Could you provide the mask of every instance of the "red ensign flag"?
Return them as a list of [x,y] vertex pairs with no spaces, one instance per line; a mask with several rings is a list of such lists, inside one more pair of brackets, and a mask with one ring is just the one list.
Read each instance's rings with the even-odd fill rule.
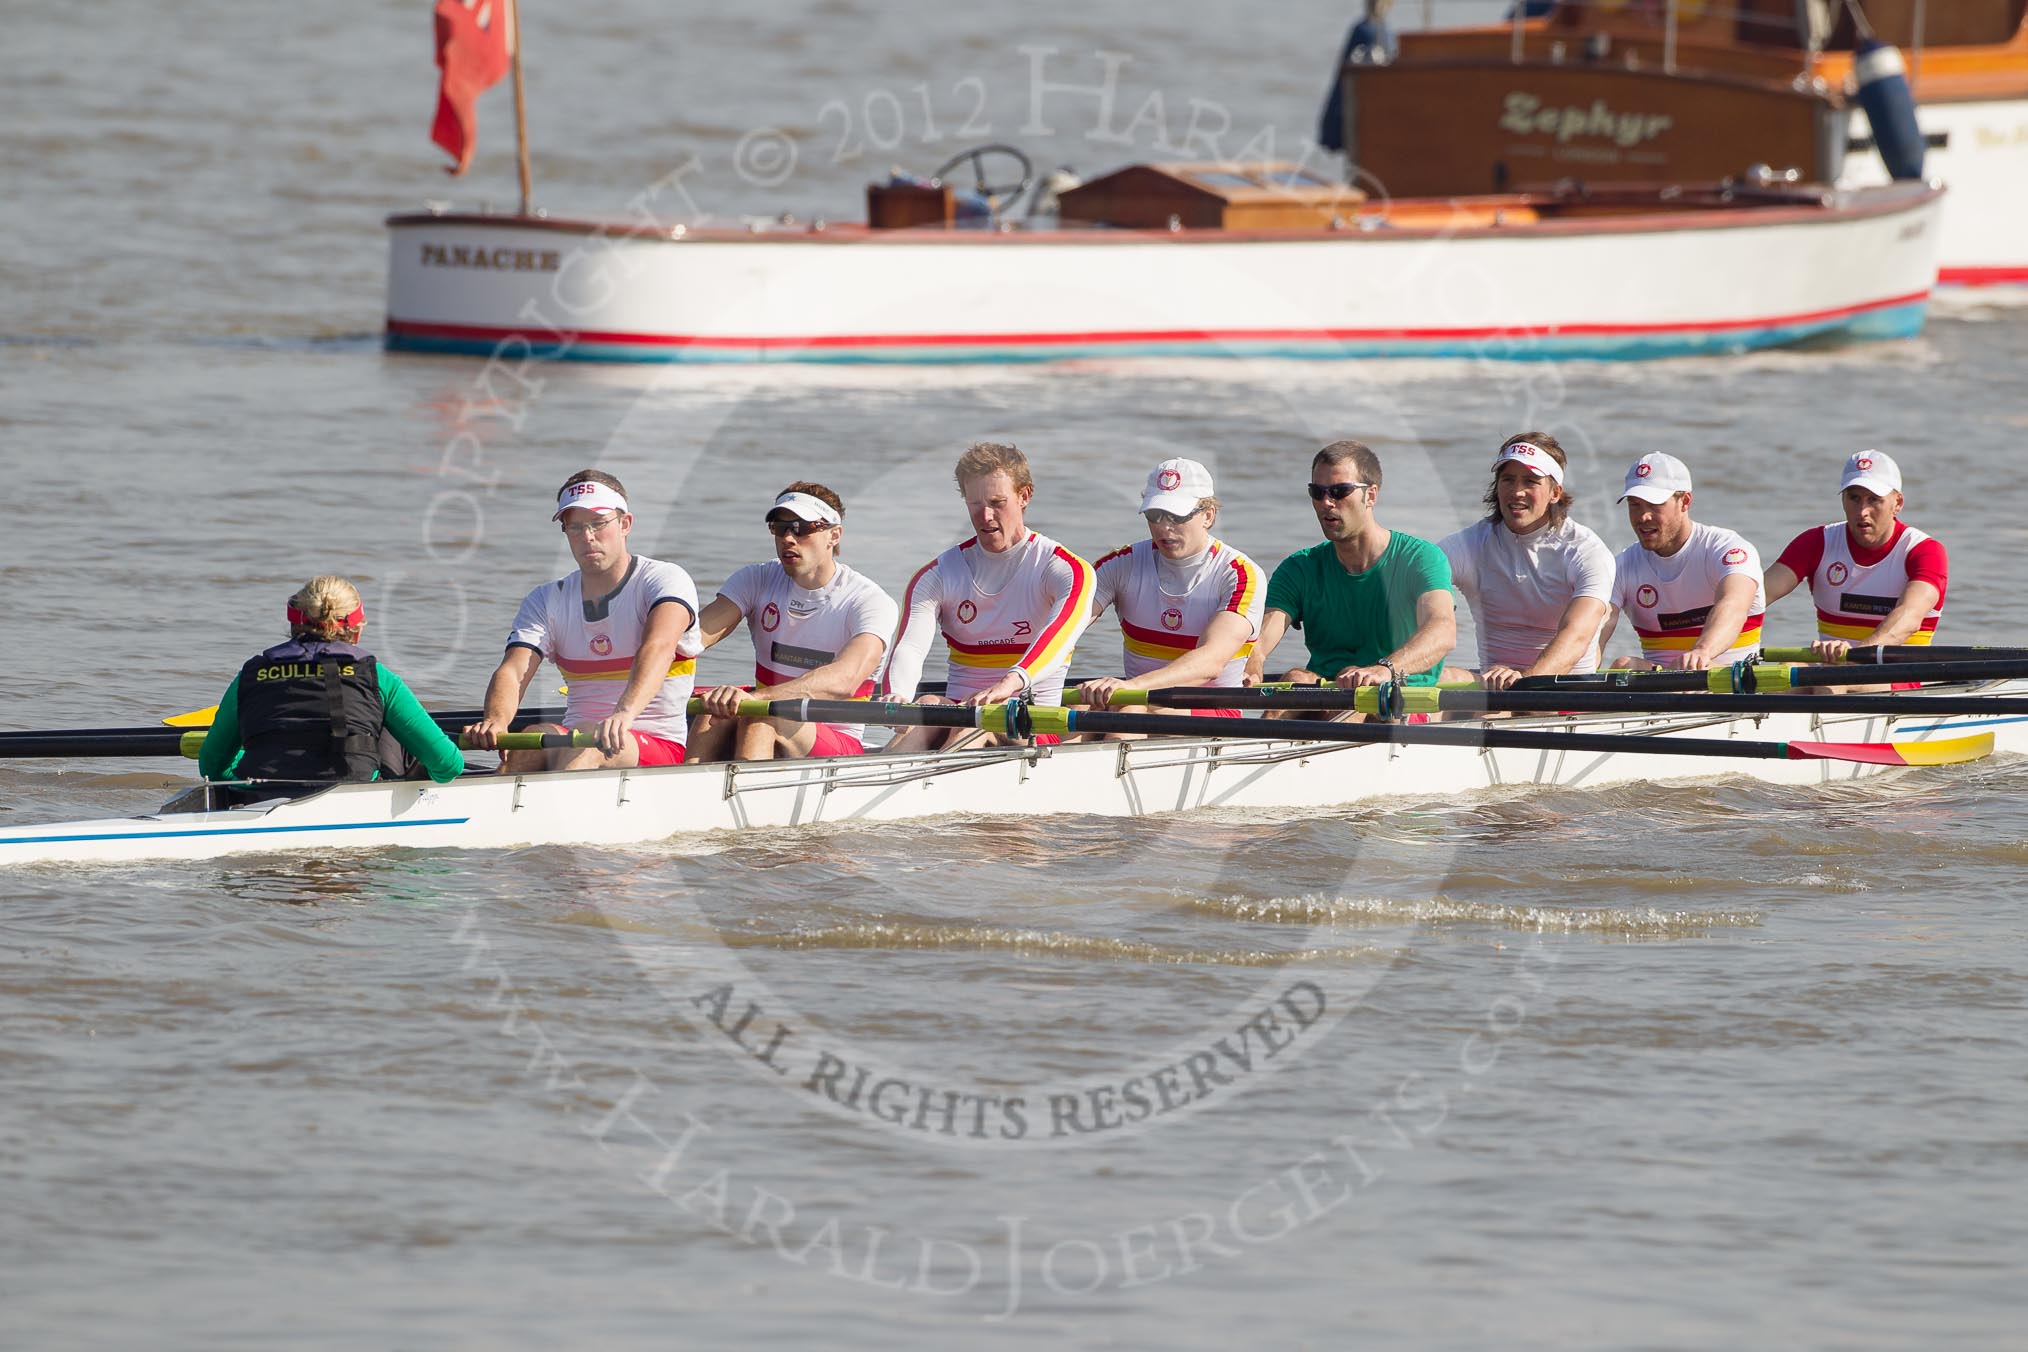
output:
[[513,43],[510,0],[438,0],[435,9],[437,61],[442,73],[438,108],[431,138],[457,161],[448,171],[452,176],[464,173],[476,146],[476,102],[479,95],[506,75],[511,66]]

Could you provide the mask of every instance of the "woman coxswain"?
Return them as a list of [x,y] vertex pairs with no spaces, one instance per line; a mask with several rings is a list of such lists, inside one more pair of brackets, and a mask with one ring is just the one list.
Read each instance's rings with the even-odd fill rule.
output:
[[240,781],[228,794],[241,800],[300,796],[337,782],[364,782],[403,771],[401,751],[413,756],[436,782],[449,782],[465,769],[462,755],[397,675],[357,645],[366,621],[357,589],[344,578],[320,575],[295,593],[287,604],[290,639],[247,660],[224,694],[199,754],[199,770],[207,781]]

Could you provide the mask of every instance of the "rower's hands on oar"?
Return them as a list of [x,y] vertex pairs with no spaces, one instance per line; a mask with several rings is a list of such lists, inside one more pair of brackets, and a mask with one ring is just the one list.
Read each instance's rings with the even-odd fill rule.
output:
[[509,730],[512,718],[496,719],[490,717],[464,727],[461,731],[469,750],[498,750],[497,737]]
[[745,688],[734,685],[722,685],[706,689],[697,696],[704,713],[724,718],[738,717],[738,707],[741,701],[753,697]]
[[[1304,667],[1297,667],[1289,670],[1282,679],[1287,683],[1293,685],[1320,685],[1325,683],[1323,678],[1317,673]],[[1250,667],[1248,685],[1257,685],[1264,683],[1264,672],[1254,670]]]
[[1479,675],[1479,682],[1488,691],[1504,691],[1509,689],[1523,677],[1524,673],[1508,667],[1494,665],[1487,668]]
[[984,691],[966,698],[959,702],[969,706],[1005,703],[1022,695],[1027,687],[1019,675],[1011,671]]
[[1834,639],[1821,639],[1811,644],[1811,651],[1820,662],[1834,664],[1845,661],[1853,645],[1848,640]]
[[1127,687],[1126,678],[1097,678],[1086,682],[1079,689],[1080,701],[1088,707],[1100,709],[1109,707],[1112,695],[1117,691]]
[[1376,666],[1351,667],[1341,672],[1333,682],[1338,688],[1349,689],[1388,683],[1392,678],[1386,667]]
[[590,730],[600,751],[609,757],[619,754],[626,746],[626,735],[636,718],[635,714],[622,711],[617,711]]

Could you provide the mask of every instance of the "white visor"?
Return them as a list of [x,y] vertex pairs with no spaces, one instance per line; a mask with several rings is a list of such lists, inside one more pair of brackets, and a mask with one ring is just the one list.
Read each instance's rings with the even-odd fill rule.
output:
[[1520,464],[1534,473],[1549,478],[1561,486],[1564,482],[1564,469],[1546,450],[1522,440],[1503,449],[1496,459],[1493,469],[1496,475],[1501,464],[1511,461]]
[[769,510],[770,515],[775,510],[787,510],[803,520],[831,525],[842,525],[842,519],[838,511],[822,500],[808,494],[790,491],[780,495]]
[[560,521],[565,511],[575,508],[594,511],[610,509],[625,514],[629,509],[625,498],[608,485],[594,481],[586,481],[566,486],[559,494],[557,508],[552,519]]

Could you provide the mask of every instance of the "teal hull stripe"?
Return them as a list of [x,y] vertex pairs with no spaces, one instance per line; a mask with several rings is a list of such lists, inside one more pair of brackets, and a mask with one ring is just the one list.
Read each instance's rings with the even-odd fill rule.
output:
[[151,840],[194,837],[271,835],[317,832],[385,830],[403,828],[463,825],[470,818],[445,818],[407,821],[338,823],[316,825],[236,827],[109,833],[9,837],[0,840],[0,851],[7,845],[103,842],[125,840]]
[[[1030,363],[1080,358],[1197,357],[1325,359],[1392,358],[1441,358],[1531,361],[1562,359],[1628,360],[1739,353],[1829,336],[1839,339],[1887,340],[1914,337],[1924,326],[1927,302],[1916,302],[1843,318],[1754,328],[1646,334],[1498,335],[1436,339],[1395,338],[1246,341],[1242,339],[1045,343],[1014,346],[942,344],[913,347],[713,347],[703,344],[677,346],[590,342],[530,344],[530,356],[588,361],[717,364],[881,364]],[[384,340],[390,350],[489,356],[499,348],[499,340],[392,334]]]

